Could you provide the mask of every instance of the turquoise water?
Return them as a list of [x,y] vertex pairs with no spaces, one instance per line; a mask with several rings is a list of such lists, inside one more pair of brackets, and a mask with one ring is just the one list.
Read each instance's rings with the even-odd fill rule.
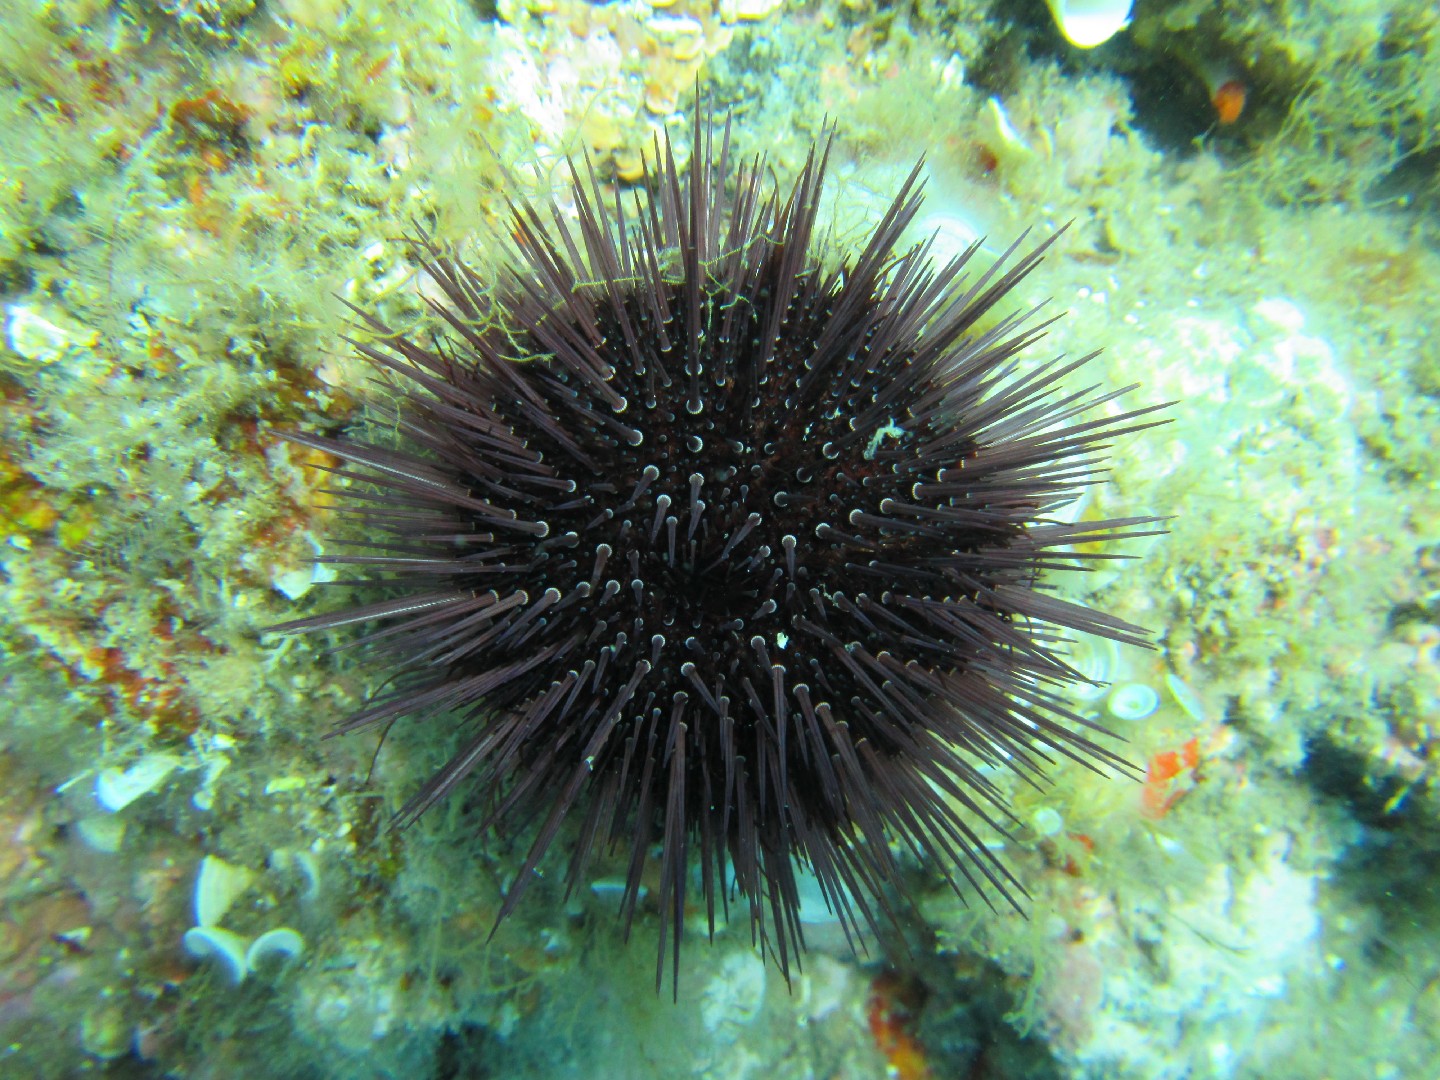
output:
[[[0,1077],[1181,1077],[1391,1078],[1433,1076],[1440,1022],[1432,733],[1440,716],[1434,141],[1440,128],[1440,16],[1421,0],[1211,5],[1139,0],[1127,25],[1077,24],[1077,3],[349,4],[342,0],[104,5],[60,0],[0,14]],[[506,201],[531,200],[573,227],[585,216],[564,162],[589,157],[597,206],[620,195],[639,251],[658,136],[671,138],[677,171],[691,176],[697,89],[717,127],[728,118],[732,164],[765,154],[757,190],[788,193],[817,142],[830,148],[824,192],[815,199],[816,261],[852,267],[915,166],[925,199],[897,244],[930,244],[884,273],[935,271],[974,248],[971,273],[1059,233],[1043,262],[973,332],[983,335],[1014,310],[1061,317],[1021,354],[1013,378],[1103,349],[1055,392],[1133,388],[1086,416],[1107,417],[1167,402],[1164,426],[1117,433],[1096,453],[1104,484],[1055,481],[1026,521],[1060,529],[1043,595],[1146,629],[1149,646],[1070,634],[1011,689],[1045,688],[1098,749],[1043,745],[1022,704],[1003,738],[975,717],[924,744],[966,770],[958,793],[933,776],[910,791],[947,820],[977,829],[964,867],[1004,865],[1015,880],[976,893],[943,852],[871,829],[863,808],[897,804],[880,780],[900,773],[867,764],[840,810],[801,784],[786,804],[839,822],[808,852],[882,852],[853,858],[876,874],[894,919],[869,905],[871,891],[780,850],[767,877],[731,865],[713,874],[709,915],[698,822],[720,802],[692,795],[690,850],[677,864],[662,858],[664,814],[631,862],[632,832],[595,850],[572,878],[585,800],[558,826],[550,850],[525,869],[535,834],[571,775],[609,777],[605,747],[557,750],[534,806],[485,828],[494,801],[526,772],[468,776],[407,830],[390,827],[407,800],[475,737],[441,704],[323,738],[399,683],[335,581],[371,571],[315,561],[375,535],[335,468],[358,440],[414,450],[388,411],[396,395],[346,337],[373,351],[386,335],[363,312],[427,349],[445,294],[403,236],[430,235],[511,303],[472,331],[533,356],[559,347],[499,326],[519,306],[503,270],[543,247]],[[802,661],[806,627],[865,586],[835,580],[773,634],[766,614],[738,613],[847,732],[815,738],[839,768],[867,734],[896,761],[886,720],[846,710],[848,668]],[[710,495],[717,540],[784,581],[786,548]],[[855,443],[854,469],[901,460],[915,445],[898,410]],[[637,687],[680,676],[675,642],[610,653]],[[535,660],[564,622],[519,600],[541,631],[499,641],[488,654]],[[774,746],[736,675],[734,726],[756,759]],[[907,697],[900,726],[955,704],[954,664],[934,691]],[[498,518],[473,508],[443,528],[446,556],[499,541],[454,539]],[[643,549],[664,562],[665,508],[641,490]],[[984,786],[1009,813],[1002,836],[961,797]],[[807,470],[830,458],[817,431],[841,412],[792,436]],[[1040,602],[963,596],[1023,627]],[[801,567],[841,539],[801,517]],[[1085,534],[1112,519],[1163,519],[1106,545]],[[699,705],[687,716],[692,749],[728,727]],[[775,955],[775,911],[805,938],[804,954]],[[664,241],[651,280],[673,284],[686,264]],[[692,757],[688,777],[726,785],[724,765]],[[320,616],[317,633],[265,634],[265,627]],[[664,594],[644,583],[634,603],[663,619]],[[491,483],[524,487],[517,449]],[[752,942],[751,898],[763,913],[768,956]],[[893,597],[919,558],[887,563]],[[674,602],[724,604],[711,582]],[[768,883],[793,884],[793,901],[771,906]],[[1014,765],[1045,751],[1033,784]]]

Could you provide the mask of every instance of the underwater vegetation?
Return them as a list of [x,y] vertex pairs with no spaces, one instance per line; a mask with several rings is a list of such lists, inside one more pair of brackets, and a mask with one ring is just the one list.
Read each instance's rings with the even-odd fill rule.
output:
[[568,860],[566,892],[583,886],[596,849],[624,848],[627,867],[618,901],[627,935],[647,886],[651,845],[659,842],[659,988],[668,940],[676,981],[694,852],[709,933],[733,903],[786,977],[803,938],[800,877],[810,876],[849,940],[898,922],[893,894],[904,887],[892,843],[1017,907],[1024,888],[986,844],[985,828],[1004,834],[1009,810],[991,774],[1006,769],[1037,783],[1053,754],[1124,768],[1099,726],[1067,708],[1057,688],[1081,679],[1055,648],[1069,630],[1141,644],[1138,627],[1047,594],[1041,576],[1106,558],[1089,545],[1138,534],[1149,518],[1067,522],[1052,516],[1095,482],[1106,444],[1150,425],[1159,406],[1095,415],[1119,393],[1060,392],[1060,381],[1093,358],[1053,359],[1019,374],[1015,360],[1044,333],[1034,310],[999,312],[1050,244],[978,270],[978,244],[936,266],[927,243],[895,251],[921,204],[916,166],[859,252],[828,265],[816,229],[830,144],[815,145],[788,195],[766,185],[763,159],[734,166],[729,125],[716,132],[697,106],[690,171],[682,180],[668,139],[631,214],[575,175],[573,230],[555,206],[511,205],[512,263],[484,279],[423,234],[414,241],[445,336],[417,339],[365,312],[357,350],[397,384],[401,404],[384,420],[411,448],[292,432],[290,440],[343,462],[334,493],[361,524],[360,554],[322,560],[381,573],[394,596],[275,627],[292,634],[377,622],[363,639],[390,656],[397,678],[339,730],[376,729],[404,716],[465,729],[459,750],[398,812],[403,825],[458,789],[488,805],[478,829],[540,822],[496,919],[511,914],[569,817],[581,818]]
[[[1001,0],[374,0],[43,0],[0,6],[0,1011],[0,1075],[88,1075],[351,1077],[991,1077],[1428,1077],[1440,1052],[1440,783],[1440,342],[1433,299],[1440,287],[1440,9],[1430,0],[1145,0],[1130,5]],[[714,944],[693,842],[678,999],[654,992],[664,825],[655,826],[626,948],[622,907],[633,827],[564,888],[586,807],[570,813],[514,910],[495,921],[547,809],[488,831],[474,775],[402,833],[386,823],[465,746],[466,725],[414,719],[348,738],[320,738],[390,688],[355,627],[264,637],[261,628],[337,606],[326,577],[375,575],[311,561],[360,538],[359,500],[322,495],[337,457],[276,435],[293,430],[413,452],[387,432],[372,365],[341,342],[353,304],[423,347],[445,326],[425,300],[446,301],[400,236],[416,223],[477,276],[527,261],[509,242],[507,196],[579,220],[564,161],[590,154],[605,206],[638,190],[655,137],[668,138],[683,183],[694,155],[691,104],[695,85],[731,118],[734,163],[763,150],[784,195],[833,124],[816,230],[830,253],[861,252],[922,153],[925,200],[896,251],[934,235],[933,259],[1065,228],[982,324],[1048,300],[1066,315],[1014,359],[1018,378],[1055,356],[1104,348],[1056,391],[1141,384],[1136,403],[1184,400],[1165,427],[1113,439],[1100,483],[1054,516],[1078,523],[1160,515],[1170,532],[1117,545],[1128,556],[1038,578],[1054,597],[1156,630],[1153,650],[1083,634],[1053,651],[1089,681],[1054,684],[1062,706],[1125,741],[1097,740],[1136,765],[1135,781],[1057,759],[1037,787],[1005,768],[985,772],[1015,819],[985,844],[1025,888],[1024,915],[945,882],[960,869],[892,844],[898,924],[856,960],[814,874],[796,874],[805,947],[785,978],[752,947],[746,900],[716,911]],[[1097,6],[1113,13],[1103,43],[1068,20]],[[667,493],[683,523],[689,475]]]

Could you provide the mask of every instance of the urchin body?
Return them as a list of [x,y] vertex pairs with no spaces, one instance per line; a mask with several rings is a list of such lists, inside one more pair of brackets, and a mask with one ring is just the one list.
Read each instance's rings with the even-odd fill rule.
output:
[[622,912],[630,925],[653,846],[659,845],[660,952],[677,964],[692,861],[713,927],[718,905],[736,901],[785,970],[801,944],[796,869],[808,866],[847,929],[879,920],[899,875],[892,842],[1011,901],[1021,889],[974,829],[1006,815],[988,771],[1008,767],[1035,779],[1048,752],[1116,763],[1063,708],[1055,690],[1075,677],[1053,650],[1056,627],[1132,637],[1135,628],[1039,591],[1042,571],[1083,561],[1070,547],[1137,523],[1062,524],[1046,516],[1095,479],[1099,450],[1141,414],[1076,420],[1113,395],[1061,394],[1056,381],[1084,361],[1018,367],[1014,357],[1041,334],[1027,313],[976,326],[1035,265],[1043,248],[970,281],[967,255],[935,270],[923,248],[893,253],[918,204],[916,170],[858,255],[827,270],[813,241],[825,155],[814,153],[787,198],[762,189],[760,163],[732,171],[726,130],[721,147],[697,118],[693,165],[683,181],[667,149],[631,219],[577,178],[574,228],[523,203],[513,209],[511,271],[490,283],[422,238],[415,244],[449,334],[441,343],[396,334],[371,316],[359,351],[406,388],[397,418],[407,449],[301,435],[292,438],[339,456],[365,485],[342,490],[364,519],[372,553],[349,558],[387,574],[396,597],[286,625],[294,632],[376,621],[368,639],[397,658],[404,678],[341,728],[364,729],[407,715],[469,726],[468,743],[400,812],[409,822],[464,781],[494,796],[486,824],[535,830],[500,917],[507,915],[565,824],[574,886],[598,846],[629,851]]

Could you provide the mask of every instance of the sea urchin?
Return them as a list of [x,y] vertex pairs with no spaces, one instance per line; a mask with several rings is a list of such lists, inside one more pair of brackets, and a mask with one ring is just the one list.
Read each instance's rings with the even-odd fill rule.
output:
[[733,166],[728,125],[719,134],[696,112],[693,161],[683,179],[667,140],[630,215],[606,202],[592,171],[572,181],[573,225],[522,200],[511,208],[511,266],[488,283],[422,233],[412,242],[446,332],[430,339],[396,332],[370,313],[355,348],[402,389],[392,418],[407,448],[301,434],[288,437],[346,462],[339,474],[365,483],[336,491],[363,523],[369,553],[330,560],[382,572],[394,597],[275,628],[300,633],[374,622],[363,638],[395,657],[400,679],[338,729],[350,733],[414,714],[467,726],[464,746],[398,813],[404,825],[468,780],[490,799],[484,826],[536,827],[499,915],[509,915],[562,828],[570,830],[569,887],[582,880],[596,847],[629,849],[621,916],[629,929],[658,843],[659,985],[668,945],[677,974],[693,859],[712,933],[718,905],[747,909],[752,933],[786,971],[802,946],[797,872],[811,872],[848,933],[893,916],[903,847],[945,875],[1013,902],[1024,890],[975,830],[1008,817],[991,773],[1003,767],[1036,781],[1052,752],[1092,763],[1124,764],[1084,732],[1095,726],[1065,709],[1059,690],[1077,677],[1056,649],[1066,629],[1133,641],[1138,629],[1038,589],[1042,572],[1099,558],[1074,546],[1125,534],[1142,520],[1071,524],[1048,516],[1096,480],[1105,441],[1142,426],[1142,411],[1083,419],[1116,394],[1060,391],[1060,381],[1090,358],[1020,365],[1016,355],[1043,335],[1033,310],[998,318],[991,312],[1036,265],[1051,241],[969,279],[976,248],[936,269],[925,245],[894,252],[921,201],[918,165],[856,256],[827,262],[815,231],[829,141],[813,149],[788,197],[766,187],[763,160]]

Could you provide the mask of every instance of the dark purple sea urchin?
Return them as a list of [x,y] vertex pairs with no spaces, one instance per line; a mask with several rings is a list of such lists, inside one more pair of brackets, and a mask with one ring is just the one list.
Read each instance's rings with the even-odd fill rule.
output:
[[375,622],[364,640],[393,655],[402,677],[338,730],[351,733],[417,714],[467,726],[466,744],[398,813],[408,824],[467,779],[491,798],[484,826],[539,823],[499,914],[510,914],[568,817],[574,824],[567,883],[576,886],[597,846],[629,848],[621,917],[631,926],[653,844],[659,844],[659,982],[669,939],[676,978],[693,851],[712,931],[718,904],[744,903],[753,933],[785,971],[802,946],[796,866],[808,867],[848,933],[891,917],[901,873],[892,844],[1013,904],[1024,889],[974,830],[1009,815],[988,773],[1003,767],[1036,781],[1052,752],[1090,763],[1124,764],[1083,732],[1095,726],[1066,709],[1058,690],[1078,677],[1055,652],[1059,629],[1133,640],[1138,628],[1041,591],[1040,574],[1102,557],[1073,547],[1123,535],[1143,520],[1069,524],[1048,516],[1097,478],[1105,441],[1143,426],[1143,410],[1083,420],[1115,393],[1061,392],[1059,381],[1090,358],[1020,367],[1015,357],[1044,333],[1031,310],[979,324],[1039,262],[1050,242],[969,280],[976,248],[936,270],[926,246],[893,252],[921,202],[918,165],[856,257],[830,268],[814,236],[828,145],[814,148],[788,198],[766,188],[762,160],[732,169],[728,125],[719,136],[697,114],[693,160],[683,180],[667,143],[631,216],[607,205],[593,175],[573,181],[575,227],[524,202],[513,206],[511,268],[487,283],[423,234],[413,242],[449,336],[420,340],[358,311],[370,333],[354,347],[404,388],[394,422],[412,450],[296,433],[289,438],[348,462],[341,474],[365,482],[336,492],[360,517],[370,554],[329,560],[383,572],[396,597],[276,627],[302,633]]

